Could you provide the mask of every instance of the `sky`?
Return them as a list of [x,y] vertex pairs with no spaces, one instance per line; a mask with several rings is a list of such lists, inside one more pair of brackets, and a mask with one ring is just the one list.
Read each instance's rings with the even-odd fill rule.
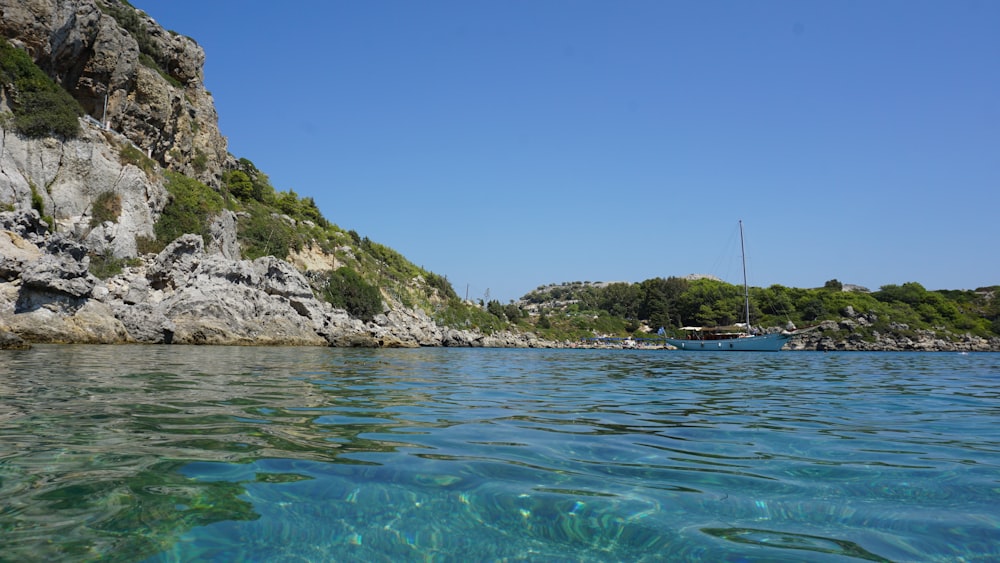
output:
[[754,286],[818,287],[833,279],[870,288],[915,281],[930,289],[971,289],[1000,283],[1000,3],[989,0],[672,1],[668,0],[406,0],[265,2],[225,0],[130,0],[166,28],[194,38],[206,52],[205,78],[232,154],[253,161],[277,189],[313,198],[328,221],[397,250],[417,265],[446,277],[461,297],[509,302],[544,284],[580,281],[636,281],[699,273],[742,284],[738,224],[743,221],[749,283]]

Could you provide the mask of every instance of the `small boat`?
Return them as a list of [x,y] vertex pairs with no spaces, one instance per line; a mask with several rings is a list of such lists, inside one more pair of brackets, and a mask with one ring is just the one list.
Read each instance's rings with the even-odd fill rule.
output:
[[681,339],[664,337],[665,342],[679,350],[692,351],[779,351],[791,337],[816,327],[806,329],[764,334],[753,334],[749,317],[749,296],[746,275],[746,268],[742,221],[739,222],[740,233],[741,253],[743,257],[743,273],[745,322],[729,326],[711,327],[682,327],[681,330],[688,331],[688,337]]

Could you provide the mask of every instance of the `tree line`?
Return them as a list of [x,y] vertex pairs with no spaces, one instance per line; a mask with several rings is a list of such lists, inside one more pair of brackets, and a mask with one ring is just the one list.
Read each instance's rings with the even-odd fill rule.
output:
[[[851,317],[863,317],[865,325],[873,329],[925,329],[973,334],[984,337],[1000,335],[1000,300],[996,299],[1000,286],[985,287],[974,290],[928,290],[916,282],[882,286],[878,291],[845,291],[842,283],[835,279],[826,282],[822,288],[803,289],[777,285],[749,288],[751,324],[764,327],[783,326],[790,322],[798,326]],[[596,320],[602,317],[620,320],[623,332],[657,331],[661,327],[669,331],[685,326],[706,326],[727,325],[742,321],[746,315],[743,287],[713,279],[692,279],[669,277],[649,279],[638,283],[591,284],[577,282],[537,289],[522,298],[522,305],[541,312],[547,323],[558,315],[571,316],[587,312]],[[575,326],[582,328],[583,323],[576,322]]]

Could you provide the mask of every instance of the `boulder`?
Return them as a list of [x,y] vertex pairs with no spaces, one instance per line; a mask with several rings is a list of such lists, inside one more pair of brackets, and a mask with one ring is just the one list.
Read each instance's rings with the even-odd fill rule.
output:
[[30,349],[31,345],[23,340],[20,336],[0,328],[0,350],[19,350]]

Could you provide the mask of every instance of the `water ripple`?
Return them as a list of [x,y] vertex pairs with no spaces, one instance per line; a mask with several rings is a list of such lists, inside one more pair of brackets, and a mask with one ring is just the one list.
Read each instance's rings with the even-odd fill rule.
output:
[[661,352],[538,350],[353,350],[258,348],[40,346],[33,350],[5,353],[0,378],[0,559],[149,560],[153,561],[265,559],[274,560],[739,560],[743,561],[868,560],[986,561],[1000,559],[1000,435],[994,430],[1000,413],[1000,354],[740,354],[709,356]]

